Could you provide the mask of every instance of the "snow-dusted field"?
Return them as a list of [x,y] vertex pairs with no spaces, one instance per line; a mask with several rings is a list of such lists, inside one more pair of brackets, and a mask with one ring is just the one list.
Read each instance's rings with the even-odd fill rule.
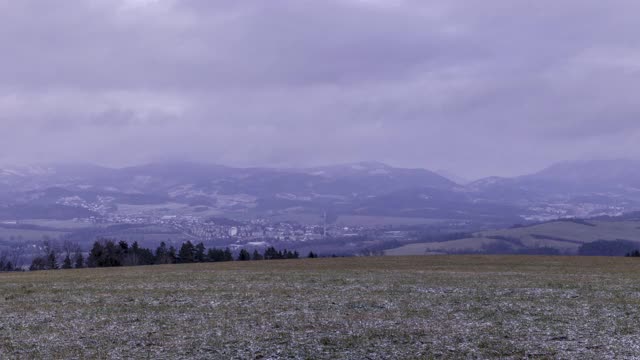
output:
[[299,260],[63,271],[0,275],[0,359],[38,359],[135,358],[148,359],[368,359],[483,358],[640,358],[640,260],[620,258],[583,258],[458,256],[454,257],[396,257]]

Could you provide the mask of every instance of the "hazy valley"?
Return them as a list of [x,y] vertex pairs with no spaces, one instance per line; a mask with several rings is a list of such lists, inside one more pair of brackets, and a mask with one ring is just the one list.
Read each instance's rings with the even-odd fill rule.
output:
[[140,243],[152,247],[161,241],[179,244],[185,240],[202,241],[211,246],[230,246],[236,249],[280,245],[303,250],[315,249],[325,255],[351,255],[377,253],[387,250],[395,254],[476,252],[501,253],[535,251],[543,248],[548,253],[577,254],[580,243],[599,240],[637,240],[637,233],[610,233],[582,237],[580,232],[567,237],[560,225],[539,225],[546,229],[523,235],[514,230],[497,230],[517,226],[527,226],[562,218],[616,217],[640,209],[640,190],[634,186],[640,182],[640,163],[620,160],[562,163],[531,175],[512,178],[486,178],[466,184],[458,184],[434,172],[422,169],[403,169],[372,162],[302,169],[239,168],[191,163],[166,163],[116,169],[87,165],[75,165],[7,167],[0,171],[0,247],[31,245],[34,252],[41,239],[68,240],[86,244],[103,237]]

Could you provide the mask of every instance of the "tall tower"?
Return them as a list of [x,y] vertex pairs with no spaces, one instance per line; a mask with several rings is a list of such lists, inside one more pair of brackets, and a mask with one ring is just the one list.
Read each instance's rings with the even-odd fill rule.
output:
[[327,213],[328,212],[324,211],[323,216],[323,240],[326,239],[327,229]]

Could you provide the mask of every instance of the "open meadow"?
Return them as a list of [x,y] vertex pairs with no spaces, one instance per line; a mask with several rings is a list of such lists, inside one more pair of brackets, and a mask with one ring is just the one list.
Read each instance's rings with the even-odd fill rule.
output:
[[422,242],[407,244],[385,251],[385,255],[398,256],[434,254],[469,253],[478,253],[483,252],[496,253],[496,249],[515,252],[540,249],[555,250],[557,254],[572,255],[578,254],[582,245],[602,240],[607,241],[629,241],[636,242],[640,237],[640,221],[636,220],[621,221],[614,218],[613,219],[584,221],[566,220],[551,221],[527,226],[521,226],[504,229],[482,231],[474,233],[471,237],[438,242]]
[[628,258],[498,256],[418,256],[410,257],[347,258],[240,262],[0,274],[0,359],[109,359],[130,358],[153,359],[303,359],[572,358],[591,359],[640,357],[640,260]]

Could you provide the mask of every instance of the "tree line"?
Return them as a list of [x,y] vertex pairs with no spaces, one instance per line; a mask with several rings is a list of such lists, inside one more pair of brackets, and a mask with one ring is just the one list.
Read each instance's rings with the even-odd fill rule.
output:
[[634,250],[625,254],[626,257],[640,257],[640,250]]
[[26,246],[22,245],[14,246],[8,249],[4,249],[0,251],[0,272],[15,271],[20,270],[23,264],[22,260],[26,251]]
[[[274,247],[268,247],[262,253],[255,249],[251,252],[243,248],[235,255],[229,248],[221,249],[215,247],[207,249],[202,242],[195,244],[190,241],[184,242],[178,249],[163,242],[154,250],[142,247],[136,242],[130,244],[124,240],[118,242],[108,239],[96,240],[86,257],[80,250],[79,246],[66,246],[62,254],[48,241],[43,242],[41,255],[33,258],[29,269],[33,271],[62,269],[130,266],[213,262],[270,260],[285,259],[297,259],[301,257],[297,251],[283,250],[278,250]],[[316,253],[310,252],[307,258],[318,258]]]

